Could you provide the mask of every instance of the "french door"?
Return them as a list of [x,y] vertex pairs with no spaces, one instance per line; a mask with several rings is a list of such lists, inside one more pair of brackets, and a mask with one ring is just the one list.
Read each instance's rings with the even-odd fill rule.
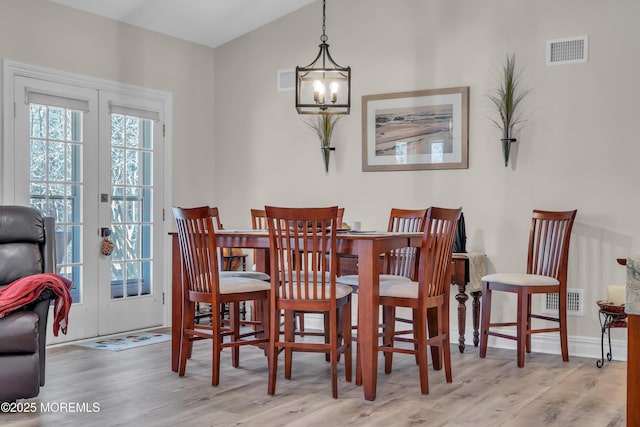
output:
[[[11,92],[14,98],[13,140],[5,154],[3,176],[4,203],[31,205],[56,219],[56,242],[57,272],[73,281],[73,304],[70,312],[68,334],[57,337],[48,334],[48,344],[161,325],[163,321],[163,223],[163,103],[156,99],[149,99],[137,93],[125,93],[85,84],[81,85],[15,73],[13,77]],[[114,249],[106,256],[102,250],[103,244]]]

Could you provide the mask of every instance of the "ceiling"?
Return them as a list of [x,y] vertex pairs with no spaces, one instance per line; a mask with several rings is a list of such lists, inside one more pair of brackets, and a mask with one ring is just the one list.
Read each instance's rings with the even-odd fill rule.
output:
[[264,25],[311,3],[316,0],[98,0],[50,0],[50,1],[143,28],[214,48]]

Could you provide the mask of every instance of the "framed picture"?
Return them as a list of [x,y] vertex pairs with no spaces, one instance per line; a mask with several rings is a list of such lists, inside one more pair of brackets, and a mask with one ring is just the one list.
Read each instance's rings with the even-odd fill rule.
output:
[[468,168],[468,104],[469,86],[452,88],[369,95],[362,97],[363,171],[379,171]]

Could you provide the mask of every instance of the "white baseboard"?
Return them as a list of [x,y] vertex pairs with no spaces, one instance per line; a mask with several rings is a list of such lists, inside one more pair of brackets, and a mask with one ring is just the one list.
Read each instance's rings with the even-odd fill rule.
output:
[[[568,336],[569,355],[572,356],[599,359],[602,357],[602,350],[600,338],[572,336]],[[538,334],[532,335],[532,351],[535,352],[553,354],[561,354],[559,335],[558,333],[550,333],[548,334]],[[611,339],[611,346],[612,360],[621,361],[627,361],[627,340]],[[515,341],[493,337],[489,337],[488,347],[502,348],[516,350],[516,345]],[[473,344],[473,334],[465,330],[465,345]],[[604,357],[606,359],[609,348],[607,337],[605,335],[604,340]]]

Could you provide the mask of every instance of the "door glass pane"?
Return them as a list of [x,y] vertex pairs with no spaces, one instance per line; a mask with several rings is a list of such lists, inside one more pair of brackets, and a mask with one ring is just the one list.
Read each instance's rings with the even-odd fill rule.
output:
[[82,285],[81,278],[82,268],[81,245],[83,229],[81,206],[83,194],[83,183],[81,178],[82,152],[82,127],[83,113],[64,108],[32,104],[29,107],[30,118],[30,204],[45,215],[54,217],[56,222],[56,239],[57,273],[66,277],[72,281],[73,285],[71,292],[74,304],[82,301]]
[[151,294],[153,289],[150,275],[153,267],[152,238],[151,234],[153,213],[152,208],[153,186],[151,166],[153,159],[152,134],[153,124],[152,120],[112,113],[111,118],[111,212],[112,236],[115,247],[111,257],[111,298],[128,298]]

